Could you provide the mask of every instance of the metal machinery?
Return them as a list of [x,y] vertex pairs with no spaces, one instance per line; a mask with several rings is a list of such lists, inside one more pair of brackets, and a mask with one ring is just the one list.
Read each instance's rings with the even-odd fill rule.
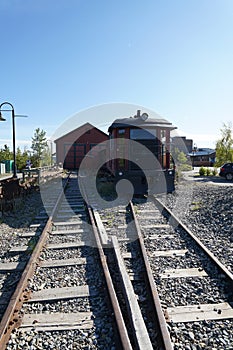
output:
[[112,123],[108,130],[110,139],[110,159],[108,166],[115,177],[116,183],[121,179],[126,179],[130,181],[134,187],[134,194],[155,193],[165,193],[174,191],[175,171],[170,152],[170,131],[177,128],[165,119],[151,119],[146,112],[142,114],[139,109],[134,117],[117,119]]

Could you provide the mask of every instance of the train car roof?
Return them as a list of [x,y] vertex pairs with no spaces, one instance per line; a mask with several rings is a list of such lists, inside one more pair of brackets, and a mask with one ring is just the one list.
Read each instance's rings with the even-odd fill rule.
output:
[[128,118],[123,118],[117,119],[112,123],[108,129],[109,132],[116,128],[127,127],[133,126],[134,127],[150,128],[159,127],[163,128],[168,128],[171,130],[173,130],[177,128],[171,123],[165,119],[161,118],[161,119],[148,118],[144,120],[140,117],[132,117]]

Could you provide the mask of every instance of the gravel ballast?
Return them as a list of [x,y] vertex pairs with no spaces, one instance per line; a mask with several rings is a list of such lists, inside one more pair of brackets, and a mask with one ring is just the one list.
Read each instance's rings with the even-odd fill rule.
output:
[[[232,214],[233,192],[233,185],[214,184],[204,181],[182,181],[176,186],[176,193],[161,197],[176,214],[219,259],[233,273],[233,218]],[[232,319],[223,321],[208,321],[169,325],[171,337],[174,344],[174,349],[197,350],[205,349],[228,350],[233,350],[233,330]],[[59,335],[48,332],[42,336],[37,332],[29,332],[25,334],[15,332],[9,349],[26,349],[25,344],[31,344],[31,349],[43,349],[45,344],[47,349],[98,349],[97,344],[101,344],[101,348],[111,349],[111,325],[103,327],[105,319],[98,329],[102,329],[101,335],[97,336],[94,329],[87,331],[71,331],[63,332]],[[13,246],[21,245],[19,234],[29,230],[29,226],[43,204],[39,192],[34,192],[22,200],[14,212],[7,212],[1,217],[0,232],[0,251],[1,262],[12,261],[8,250]],[[114,208],[110,209],[112,215],[108,217],[109,227],[115,227],[116,231],[122,222],[119,215],[114,215]],[[1,273],[0,277],[0,292],[7,291],[11,284],[10,272],[7,277],[8,285],[4,283],[6,277]],[[84,298],[83,303],[77,299],[76,310],[81,310],[89,303]],[[194,293],[197,287],[203,290],[204,284],[197,282],[198,286],[193,285],[193,290],[187,290],[187,294]],[[46,250],[43,257],[57,259],[54,253]],[[173,241],[174,246],[180,245],[179,249],[183,249],[183,240]],[[69,250],[66,257],[76,257],[80,255]],[[27,260],[27,256],[21,254],[18,260]],[[64,307],[70,307],[57,304],[57,311]],[[53,337],[57,337],[57,344],[53,343]],[[165,262],[160,257],[160,266]],[[15,338],[20,339],[17,347]],[[177,305],[184,301],[178,300]],[[28,338],[26,343],[24,337]],[[26,242],[24,238],[23,245]],[[179,283],[183,283],[182,279]]]

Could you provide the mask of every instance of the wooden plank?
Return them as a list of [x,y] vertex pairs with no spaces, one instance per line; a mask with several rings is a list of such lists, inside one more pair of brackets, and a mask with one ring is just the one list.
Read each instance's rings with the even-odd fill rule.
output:
[[[168,224],[160,223],[156,223],[155,220],[161,219],[161,215],[160,217],[148,216],[143,216],[138,218],[140,224],[140,220],[146,221],[147,220],[149,221],[150,220],[154,222],[154,223],[150,225],[153,225],[153,227],[158,228],[168,228],[171,226]],[[142,225],[143,227],[145,226],[143,225]]]
[[160,211],[155,208],[156,209],[138,209],[138,211],[136,212],[141,213],[153,213],[155,218],[155,216],[160,216],[161,218],[161,214]]
[[63,209],[59,210],[59,213],[64,214],[69,213],[73,213],[77,211],[78,212],[81,207],[83,210],[84,206],[82,205],[74,205],[76,206],[72,205],[74,206],[67,206],[66,209],[63,205],[62,208]]
[[[90,242],[88,239],[88,241],[70,242],[61,243],[47,244],[45,247],[48,249],[65,249],[82,247],[91,243],[91,239]],[[22,253],[28,251],[26,250],[30,251],[31,249],[30,247],[26,246],[14,246],[16,247],[12,247],[9,251],[9,253]]]
[[172,307],[168,307],[166,311],[168,316],[168,321],[176,323],[183,322],[190,322],[208,320],[233,319],[233,309],[229,303],[225,302],[225,303],[212,304],[208,304],[192,305]]
[[82,286],[75,286],[71,287],[55,288],[43,289],[32,293],[30,298],[27,302],[43,302],[59,300],[76,298],[80,298],[94,296],[98,295],[98,293],[94,288],[90,288],[87,284]]
[[203,269],[197,268],[189,268],[185,269],[170,269],[163,271],[165,272],[158,275],[162,278],[172,278],[191,277],[202,277],[207,276],[207,274]]
[[51,268],[55,267],[72,266],[78,265],[82,265],[87,263],[87,259],[85,258],[78,258],[76,259],[66,259],[54,260],[50,260],[40,261],[40,266],[43,268],[47,268],[51,267]]
[[61,204],[60,208],[62,208],[62,210],[75,210],[84,209],[85,207],[83,203],[83,202],[70,202],[66,204]]
[[28,227],[31,228],[37,228],[43,225],[39,224],[32,224]]
[[[82,247],[88,244],[86,243],[88,242],[80,241],[78,242],[69,242],[61,243],[47,244],[46,247],[48,249],[65,249]],[[26,246],[15,246],[17,247],[13,247],[8,251],[11,253],[20,253],[24,252],[28,250],[30,251],[30,247]]]
[[30,251],[31,249],[27,246],[14,246],[16,247],[12,247],[9,251],[9,253],[22,253],[28,250]]
[[150,241],[151,240],[155,240],[165,238],[169,238],[167,239],[173,238],[176,236],[172,234],[164,234],[160,233],[162,234],[156,234],[149,236]]
[[120,225],[119,224],[118,229],[122,230],[120,229],[125,229],[129,226],[126,224],[122,225]]
[[153,226],[152,224],[153,228],[160,229],[169,229],[172,227],[168,224],[153,224]]
[[67,199],[63,200],[62,200],[61,204],[65,204],[64,205],[70,202],[71,201],[72,203],[72,201],[76,203],[84,203],[83,198],[82,196],[75,194],[73,194],[75,195],[71,197],[67,196],[65,198]]
[[75,195],[70,197],[66,196],[66,201],[64,201],[61,203],[68,204],[66,203],[71,204],[71,203],[75,204],[79,203],[79,204],[83,203],[82,204],[84,203],[83,200],[82,196],[78,196],[74,194]]
[[33,232],[27,232],[19,233],[19,234],[18,236],[22,238],[28,238],[38,236],[40,236],[41,232],[31,231]]
[[162,229],[167,229],[171,228],[171,226],[166,224],[154,224],[142,225],[142,224],[140,225],[141,229],[160,229],[164,228]]
[[82,247],[86,245],[86,243],[82,241],[78,242],[73,242],[59,243],[47,244],[46,247],[48,249],[65,249]]
[[164,250],[156,251],[152,253],[152,256],[159,257],[170,257],[185,256],[185,254],[189,251],[186,249],[181,249],[179,250],[166,250],[166,251]]
[[26,262],[8,262],[4,263],[0,263],[0,272],[6,272],[15,270],[18,271],[22,271],[24,268],[26,264]]
[[132,257],[132,253],[130,252],[123,252],[122,255],[123,258],[126,259],[131,259]]
[[83,224],[85,222],[82,220],[77,220],[73,221],[55,221],[53,222],[54,226],[71,226]]
[[64,220],[65,221],[66,219],[65,218],[69,218],[71,217],[75,218],[76,216],[75,212],[74,211],[70,211],[68,212],[58,212],[60,213],[56,215],[56,220],[62,221],[60,220],[64,218]]
[[128,238],[118,238],[118,241],[121,242],[131,242],[132,240]]
[[51,233],[49,234],[54,235],[65,235],[74,234],[78,234],[86,232],[88,232],[88,230],[85,230],[81,228],[80,229],[76,228],[78,229],[71,230],[67,229],[68,230],[57,230],[51,231]]
[[74,329],[89,329],[93,327],[92,312],[78,312],[74,313],[64,313],[44,314],[46,313],[40,314],[24,314],[20,328],[22,330],[29,330],[34,329],[38,331],[58,331]]

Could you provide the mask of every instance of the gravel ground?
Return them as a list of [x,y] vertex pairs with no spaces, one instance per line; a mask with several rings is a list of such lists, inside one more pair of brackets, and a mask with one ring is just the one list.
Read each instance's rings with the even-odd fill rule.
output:
[[231,183],[223,185],[221,182],[217,185],[211,182],[187,181],[182,181],[177,188],[176,193],[171,195],[166,196],[166,203],[171,209],[175,211],[177,216],[188,226],[218,258],[233,273],[233,213],[232,209],[233,201],[233,187]]
[[[232,213],[233,193],[233,188],[231,184],[227,185],[220,182],[216,186],[216,183],[203,181],[182,181],[177,187],[175,193],[160,197],[167,205],[204,243],[232,273],[233,227]],[[200,262],[195,256],[195,249],[191,249],[184,259],[178,257],[172,258],[154,257],[153,253],[155,249],[177,249],[186,248],[182,238],[178,239],[175,234],[173,239],[165,238],[155,242],[146,240],[150,246],[149,255],[152,268],[157,284],[159,294],[162,299],[162,303],[163,307],[204,303],[215,303],[227,301],[232,301],[232,291],[224,288],[225,284],[224,279],[219,279],[217,270],[212,268],[205,259],[205,255]],[[232,320],[208,321],[185,323],[170,323],[169,328],[171,337],[175,350],[193,350],[208,349],[233,350],[233,324]],[[193,267],[203,268],[211,273],[212,278],[208,277],[202,278],[186,278],[164,279],[158,278],[158,274],[169,268],[183,268],[188,266]],[[149,230],[150,234],[156,234],[156,230]],[[145,207],[151,204],[147,203]]]
[[[216,183],[201,181],[183,181],[177,186],[175,194],[161,196],[166,203],[176,214],[205,244],[220,260],[233,273],[233,222],[232,218],[233,188],[231,184]],[[35,331],[24,334],[16,330],[14,337],[20,340],[18,348],[15,344],[14,339],[10,349],[98,349],[98,348],[111,350],[112,327],[104,320],[96,329],[85,331],[67,331],[59,334],[47,333],[42,336]],[[175,349],[196,350],[206,349],[211,350],[233,350],[233,329],[232,320],[225,321],[207,321],[182,324],[170,324],[170,332]],[[29,230],[29,225],[38,213],[43,204],[39,192],[34,192],[18,202],[15,211],[6,213],[0,218],[0,257],[2,262],[11,259],[27,260],[27,256],[23,255],[13,257],[8,254],[9,249],[13,246],[19,245],[19,234]],[[6,275],[0,274],[0,292],[8,290],[15,280],[10,273]],[[108,225],[118,231],[117,227],[123,223],[110,209],[109,212]],[[196,285],[191,287],[183,298],[182,302],[186,301],[196,288],[203,289],[204,285],[196,281]],[[83,303],[77,299],[75,304],[78,310],[88,307],[88,301],[84,299]],[[74,303],[62,304],[56,306],[58,310],[73,307]],[[182,239],[173,242],[173,244],[181,250],[184,246]],[[69,250],[66,257],[78,257],[77,250],[74,254]],[[45,251],[44,258],[58,258],[51,255],[50,251]],[[29,339],[28,343],[32,347],[25,347],[25,337]],[[178,288],[183,283],[182,278],[177,282]],[[164,263],[160,257],[160,265]],[[220,291],[216,288],[217,296]],[[56,337],[56,344],[52,341]],[[51,307],[47,306],[48,312]],[[37,304],[36,308],[41,308]]]

